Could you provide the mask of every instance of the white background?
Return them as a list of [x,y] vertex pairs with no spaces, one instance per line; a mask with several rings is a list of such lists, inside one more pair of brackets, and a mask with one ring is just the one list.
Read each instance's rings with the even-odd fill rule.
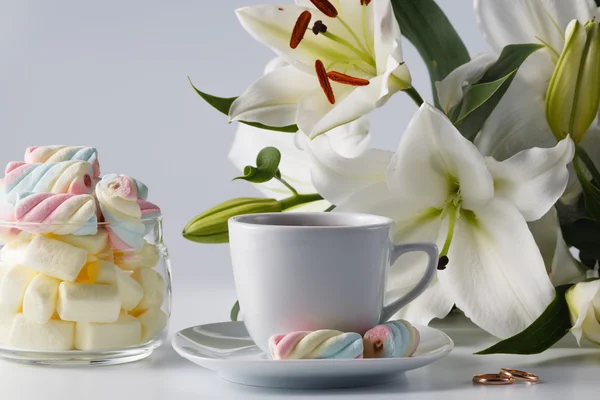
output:
[[[145,182],[150,188],[150,200],[161,206],[165,217],[166,241],[172,255],[175,293],[174,314],[178,316],[178,290],[196,289],[198,305],[209,307],[227,319],[230,301],[211,302],[211,290],[226,290],[234,300],[233,284],[227,245],[197,245],[182,238],[180,232],[187,221],[206,208],[233,197],[255,195],[255,190],[248,183],[230,180],[237,174],[226,158],[237,125],[227,125],[227,118],[203,102],[190,88],[186,77],[190,76],[197,86],[210,93],[226,97],[238,95],[261,74],[265,63],[274,55],[246,34],[237,21],[233,9],[259,3],[277,3],[272,0],[170,0],[114,0],[92,1],[70,0],[0,0],[0,164],[22,159],[25,146],[48,144],[73,144],[94,146],[99,148],[102,171],[128,174]],[[373,115],[374,146],[394,150],[399,138],[416,108],[407,96],[401,93]],[[438,0],[473,55],[489,50],[477,28],[470,0]],[[414,78],[414,84],[425,97],[431,98],[427,72],[417,53],[406,43],[405,56]],[[293,0],[278,0],[284,4]],[[195,319],[187,314],[185,320]]]

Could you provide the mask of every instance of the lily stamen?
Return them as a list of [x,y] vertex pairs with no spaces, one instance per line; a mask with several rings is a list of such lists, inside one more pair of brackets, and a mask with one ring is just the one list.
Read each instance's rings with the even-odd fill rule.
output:
[[335,71],[331,71],[327,73],[328,78],[332,81],[348,85],[355,86],[366,86],[370,84],[370,81],[366,79],[351,76],[340,72]]
[[315,65],[316,74],[318,78],[320,84],[328,100],[332,105],[336,103],[335,95],[332,88],[331,84],[329,80],[327,72],[323,63],[321,60],[316,60]]
[[317,35],[320,33],[324,34],[325,33],[326,33],[328,28],[327,27],[321,20],[319,20],[315,22],[313,27],[312,30],[315,35]]
[[369,5],[371,2],[371,0],[360,0],[360,4],[365,6],[369,6]]
[[296,49],[304,37],[310,23],[312,16],[309,11],[305,11],[300,14],[297,20],[291,35],[290,46],[292,49]]
[[335,18],[338,16],[338,12],[336,8],[330,1],[326,0],[310,0],[313,5],[320,11],[327,16],[331,18]]

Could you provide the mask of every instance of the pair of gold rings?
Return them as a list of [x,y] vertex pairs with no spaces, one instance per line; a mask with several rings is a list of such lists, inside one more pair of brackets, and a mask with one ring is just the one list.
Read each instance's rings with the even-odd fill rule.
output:
[[473,376],[472,380],[474,384],[489,385],[507,385],[516,383],[518,381],[534,384],[539,382],[539,378],[537,375],[524,371],[506,368],[502,368],[498,374],[481,374]]

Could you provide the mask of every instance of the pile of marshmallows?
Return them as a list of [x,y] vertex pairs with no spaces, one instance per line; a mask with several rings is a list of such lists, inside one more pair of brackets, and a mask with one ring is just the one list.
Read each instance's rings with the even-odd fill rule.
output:
[[161,209],[146,200],[149,190],[140,182],[125,175],[100,175],[97,151],[92,147],[44,146],[27,148],[24,162],[10,162],[6,168],[5,177],[0,183],[0,218],[2,227],[0,237],[4,245],[0,253],[0,345],[23,349],[56,351],[114,349],[140,345],[153,339],[166,327],[168,316],[161,310],[165,289],[164,278],[153,269],[159,262],[159,248],[143,239],[153,228]]
[[302,331],[270,336],[269,347],[271,357],[276,360],[309,359],[347,359],[380,358],[412,357],[418,348],[420,341],[419,331],[406,320],[398,320],[375,326],[362,336],[357,333],[332,330]]

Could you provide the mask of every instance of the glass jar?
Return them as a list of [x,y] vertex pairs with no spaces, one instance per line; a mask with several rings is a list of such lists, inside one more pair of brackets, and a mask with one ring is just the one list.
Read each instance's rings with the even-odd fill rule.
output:
[[[59,365],[80,365],[117,364],[140,360],[150,355],[166,338],[171,307],[171,269],[167,249],[163,242],[162,215],[132,222],[81,224],[76,225],[0,222],[0,240],[4,243],[0,252],[0,357],[27,363]],[[140,234],[135,248],[124,246],[118,235],[124,232],[136,231]]]

